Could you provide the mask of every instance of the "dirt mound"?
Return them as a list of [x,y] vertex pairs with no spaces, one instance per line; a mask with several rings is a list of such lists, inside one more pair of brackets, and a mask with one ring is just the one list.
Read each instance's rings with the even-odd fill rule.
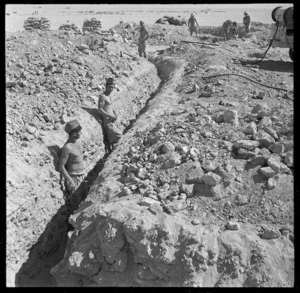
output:
[[[163,45],[178,44],[181,40],[190,41],[195,41],[195,39],[189,35],[188,26],[174,26],[162,23],[158,23],[147,27],[147,29],[150,36],[148,43],[150,45]],[[243,38],[250,39],[253,41],[262,43],[265,42],[267,43],[269,36],[270,25],[253,22],[251,28],[250,33],[246,36],[244,26],[240,23],[238,24],[239,38]],[[121,35],[134,43],[138,43],[138,31],[139,25],[135,23],[121,23],[113,28]],[[202,26],[198,29],[200,39],[206,38],[214,42],[218,42],[223,41],[222,34],[222,27]]]

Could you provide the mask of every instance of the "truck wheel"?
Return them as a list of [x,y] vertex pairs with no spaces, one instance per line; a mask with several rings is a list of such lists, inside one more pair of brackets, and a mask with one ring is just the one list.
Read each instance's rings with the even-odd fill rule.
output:
[[293,55],[293,51],[290,47],[289,51],[289,55],[291,60],[294,61]]

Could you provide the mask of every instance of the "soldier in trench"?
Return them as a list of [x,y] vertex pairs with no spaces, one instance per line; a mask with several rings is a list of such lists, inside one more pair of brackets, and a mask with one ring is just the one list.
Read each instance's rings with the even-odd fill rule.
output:
[[69,137],[62,149],[60,158],[59,167],[62,176],[65,180],[64,184],[65,188],[66,204],[72,208],[72,209],[76,209],[80,203],[79,192],[75,192],[83,181],[84,177],[83,158],[83,151],[82,146],[79,140],[81,135],[81,131],[82,127],[77,120],[72,120],[67,123],[64,130],[68,133]]
[[111,94],[114,88],[114,82],[113,78],[108,78],[106,82],[106,87],[104,93],[99,96],[98,105],[98,109],[100,116],[103,133],[105,149],[106,153],[110,154],[115,145],[122,136],[122,132],[119,128],[116,121],[116,116],[114,111],[111,106],[111,98],[110,94]]
[[146,29],[143,21],[140,21],[140,32],[139,30],[140,35],[139,36],[138,51],[140,58],[144,54],[145,59],[146,57],[146,41],[149,37],[149,35]]

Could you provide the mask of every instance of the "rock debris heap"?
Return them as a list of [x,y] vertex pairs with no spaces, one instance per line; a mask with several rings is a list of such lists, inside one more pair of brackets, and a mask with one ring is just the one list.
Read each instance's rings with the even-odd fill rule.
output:
[[60,26],[59,29],[59,30],[74,31],[76,33],[80,34],[81,32],[79,28],[74,24],[64,24]]
[[178,18],[171,17],[167,16],[164,16],[164,17],[157,20],[156,23],[164,24],[168,24],[168,23],[172,25],[178,26],[182,26],[187,24],[186,21],[186,20],[180,18],[182,17],[178,16]]
[[40,18],[34,17],[30,17],[24,22],[24,26],[23,26],[25,30],[29,30],[30,31],[38,29],[41,30],[50,30],[50,21],[46,18],[42,17]]
[[101,21],[99,21],[94,18],[90,19],[92,20],[85,20],[83,26],[82,31],[85,33],[87,31],[91,33],[96,33],[101,34]]

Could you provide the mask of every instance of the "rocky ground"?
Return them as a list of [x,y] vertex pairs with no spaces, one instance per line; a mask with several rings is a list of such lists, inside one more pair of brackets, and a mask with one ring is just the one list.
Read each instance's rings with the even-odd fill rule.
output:
[[[136,50],[137,35],[136,24],[123,23],[114,28],[126,40],[121,44],[112,37],[75,35],[70,32],[25,32],[6,36],[7,140],[7,202],[8,280],[11,285],[24,286],[46,285],[53,286],[149,286],[291,287],[294,281],[293,124],[293,64],[289,58],[288,49],[271,48],[264,59],[256,64],[268,46],[269,25],[256,23],[247,37],[241,28],[239,39],[224,42],[220,36],[220,28],[201,27],[199,37],[189,36],[186,26],[155,24],[149,28],[149,60],[138,57]],[[90,176],[82,196],[83,202],[77,211],[67,211],[59,185],[59,174],[55,169],[55,155],[66,139],[63,129],[64,123],[76,116],[84,126],[85,163]],[[125,134],[111,155],[104,159],[101,129],[97,121],[95,97],[102,91],[105,77],[115,77],[117,82],[114,106]],[[66,225],[71,212],[70,222],[73,228]],[[118,55],[121,47],[124,55]]]

